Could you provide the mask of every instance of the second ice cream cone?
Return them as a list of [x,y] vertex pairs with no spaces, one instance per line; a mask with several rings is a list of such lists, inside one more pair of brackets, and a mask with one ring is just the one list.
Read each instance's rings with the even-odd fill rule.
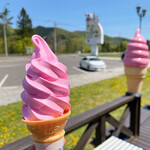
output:
[[148,58],[149,54],[148,51],[148,47],[147,42],[141,34],[140,31],[140,29],[137,29],[135,35],[130,41],[127,46],[127,48],[125,52],[125,58],[123,59],[125,71],[126,76],[127,80],[127,84],[128,92],[133,94],[138,93],[142,92],[141,91],[142,86],[143,82],[143,77],[144,79],[146,74],[147,68],[147,66],[149,62]]
[[143,82],[143,77],[144,79],[147,71],[147,68],[130,67],[125,66],[125,72],[127,80],[127,84],[128,92],[131,93],[140,93],[141,91],[142,86]]
[[66,124],[67,120],[68,116],[69,118],[70,112],[70,111],[66,113],[63,116],[49,120],[41,121],[27,121],[23,119],[22,118],[23,124],[24,122],[27,126],[27,127],[32,134],[32,138],[34,142],[39,143],[52,143],[59,140],[63,137],[65,133],[64,128]]

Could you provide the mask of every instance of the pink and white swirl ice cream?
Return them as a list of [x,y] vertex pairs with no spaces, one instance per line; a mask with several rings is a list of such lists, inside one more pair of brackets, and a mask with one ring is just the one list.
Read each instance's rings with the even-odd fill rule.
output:
[[144,68],[147,66],[149,62],[148,57],[149,56],[147,42],[141,34],[140,31],[140,29],[137,29],[135,36],[132,38],[130,42],[127,46],[127,50],[125,52],[125,58],[123,60],[125,66],[133,67],[137,67]]
[[22,92],[21,97],[24,102],[22,109],[23,118],[26,120],[30,121],[34,121],[47,120],[59,117],[63,115],[66,112],[70,110],[69,97],[70,90],[69,89],[70,85],[67,79],[67,70],[66,66],[59,62],[57,58],[53,52],[51,50],[47,44],[40,36],[36,35],[35,35],[33,36],[32,37],[32,42],[34,43],[35,47],[34,51],[30,60],[26,65],[25,69],[26,69],[27,74],[24,79],[23,82],[24,91]]
[[125,58],[123,60],[125,68],[125,72],[127,79],[128,92],[131,93],[140,93],[141,91],[143,80],[143,79],[145,76],[147,69],[148,68],[146,68],[149,62],[148,57],[149,56],[147,42],[141,34],[140,31],[140,29],[137,29],[135,36],[132,38],[127,46],[127,48],[125,52]]

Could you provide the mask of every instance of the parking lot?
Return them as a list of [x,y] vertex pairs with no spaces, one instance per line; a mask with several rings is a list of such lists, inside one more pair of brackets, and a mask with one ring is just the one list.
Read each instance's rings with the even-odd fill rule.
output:
[[[26,74],[25,69],[25,64],[29,61],[30,57],[12,57],[7,59],[3,58],[0,58],[0,83],[1,83],[3,79],[3,83],[0,87],[17,86],[21,85],[23,79]],[[82,57],[83,56],[75,55],[61,55],[59,56],[58,57],[60,62],[61,62],[67,66],[68,70],[68,76],[75,75],[87,74],[94,73],[89,71],[81,69],[80,70],[79,63],[79,62]],[[120,68],[123,67],[121,60],[117,58],[117,59],[104,58],[105,63],[106,61],[107,66],[106,70],[108,71],[116,68]],[[101,74],[103,72],[102,70]],[[95,73],[97,72],[93,72]]]
[[[29,56],[24,57],[20,56],[21,57],[10,57],[6,59],[5,57],[0,57],[0,105],[5,105],[5,104],[14,102],[20,100],[20,93],[21,93],[23,89],[21,84],[23,79],[26,74],[25,69],[25,65],[29,60]],[[79,68],[79,63],[80,59],[84,56],[74,55],[59,55],[58,57],[59,61],[66,65],[68,69],[68,79],[72,87],[78,86],[89,83],[94,82],[108,78],[110,78],[118,75],[123,74],[123,66],[122,61],[118,58],[102,58],[105,62],[107,66],[108,67],[104,70],[99,72],[92,72],[84,70]]]

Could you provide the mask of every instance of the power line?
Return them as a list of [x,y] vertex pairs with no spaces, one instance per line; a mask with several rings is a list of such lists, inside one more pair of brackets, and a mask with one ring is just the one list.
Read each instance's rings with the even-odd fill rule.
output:
[[42,20],[36,19],[32,19],[33,22],[45,22],[52,23],[53,25],[54,21],[57,25],[71,27],[85,27],[85,25],[78,25],[70,24],[62,22],[51,20]]

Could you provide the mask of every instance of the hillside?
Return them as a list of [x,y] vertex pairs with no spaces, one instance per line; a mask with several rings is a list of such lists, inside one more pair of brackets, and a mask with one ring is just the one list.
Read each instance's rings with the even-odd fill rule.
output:
[[119,43],[126,41],[130,42],[129,41],[129,39],[120,37],[112,37],[105,35],[104,38],[105,42],[110,44],[111,45],[115,46],[119,45]]
[[[72,32],[59,28],[56,29],[57,35],[57,37],[60,39],[64,40],[72,38],[80,38],[85,39],[85,36],[86,32],[84,31],[76,31]],[[48,28],[40,26],[36,27],[34,31],[35,31],[36,34],[38,34],[43,37],[47,37],[47,39],[53,39],[54,33],[54,28]],[[114,47],[114,46],[118,46],[119,44],[120,43],[124,41],[129,41],[129,39],[118,37],[112,37],[105,35],[104,34],[104,39],[105,43],[108,43]],[[49,40],[48,42],[50,42]]]
[[[57,47],[56,52],[59,53],[73,53],[78,50],[85,53],[91,51],[91,46],[86,44],[86,32],[84,31],[77,31],[71,32],[60,28],[56,28],[57,42],[56,41]],[[25,37],[27,38],[22,39],[17,35],[15,29],[9,26],[7,26],[7,31],[6,29],[7,37],[7,44],[9,53],[25,53],[27,47],[33,46],[32,45],[32,43],[30,37]],[[100,51],[104,52],[123,51],[125,50],[126,46],[126,44],[129,40],[125,38],[116,37],[112,37],[105,35],[104,38],[105,43],[101,46],[99,46]],[[43,37],[49,45],[53,51],[54,50],[54,28],[52,27],[45,27],[39,26],[35,28],[34,29],[34,33],[39,35]],[[0,53],[4,53],[3,26],[4,25],[0,24],[0,44],[1,50],[0,48]],[[121,43],[124,42],[123,44]]]
[[[76,31],[72,32],[59,28],[56,29],[57,34],[57,38],[60,39],[64,40],[74,38],[80,38],[85,39],[85,36],[86,32],[84,31]],[[52,27],[46,28],[48,27],[37,26],[39,27],[34,28],[35,35],[36,34],[37,34],[45,38],[49,39],[53,39],[54,33],[54,28]],[[105,43],[109,43],[111,45],[116,46],[121,42],[125,41],[129,41],[128,39],[124,38],[116,37],[112,37],[105,35],[104,38]],[[7,35],[10,36],[14,35],[15,33],[15,29],[12,29],[14,28],[8,26],[7,29]],[[0,24],[0,36],[3,37],[3,26],[4,25]],[[50,42],[49,40],[48,42]]]
[[[75,38],[81,38],[85,37],[85,32],[83,31],[79,31],[71,32],[60,28],[56,28],[57,36],[57,37],[61,37],[62,39]],[[48,28],[40,26],[39,26],[35,28],[34,31],[35,33],[43,37],[50,37],[54,35],[54,28],[52,27]]]

